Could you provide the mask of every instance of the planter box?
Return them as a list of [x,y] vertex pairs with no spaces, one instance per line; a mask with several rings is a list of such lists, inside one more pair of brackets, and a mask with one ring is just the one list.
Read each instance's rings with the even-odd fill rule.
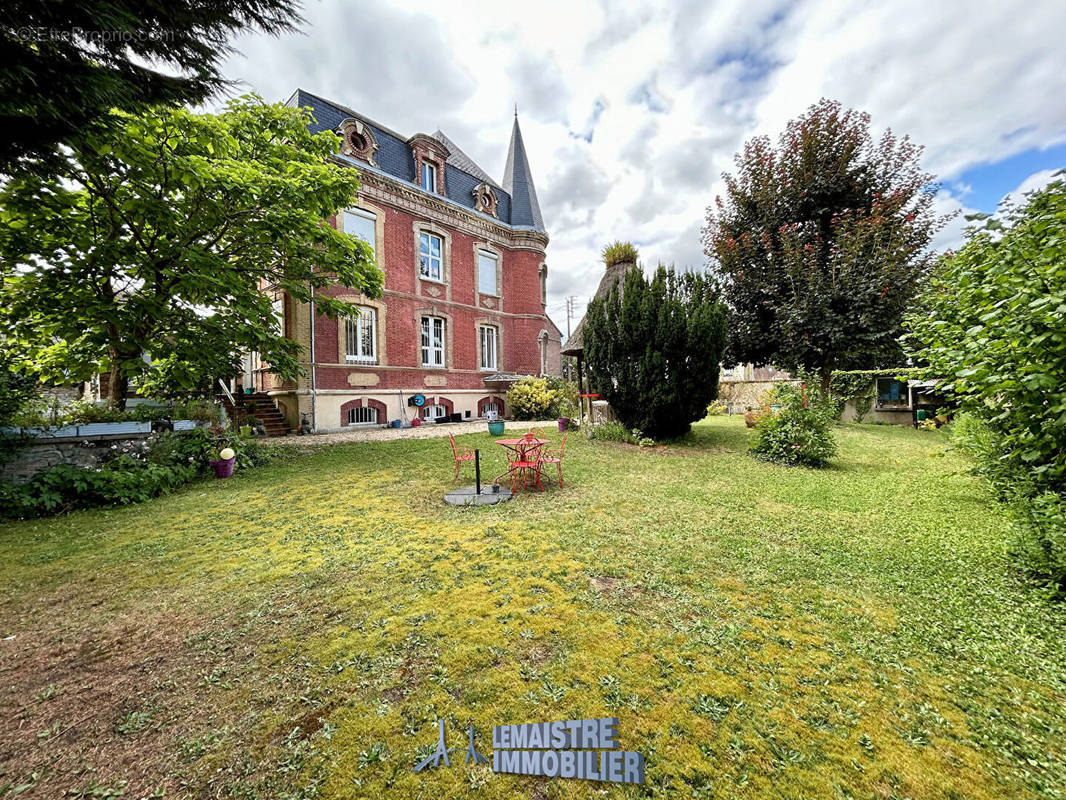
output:
[[94,423],[79,425],[77,429],[80,436],[103,435],[117,435],[147,433],[151,433],[151,422],[146,422],[128,421],[124,422],[116,422]]
[[38,438],[74,438],[79,435],[77,426],[50,426],[46,427],[28,427],[22,429],[23,433]]
[[184,419],[179,420],[172,420],[173,430],[176,431],[186,431],[195,429],[198,425],[196,420]]

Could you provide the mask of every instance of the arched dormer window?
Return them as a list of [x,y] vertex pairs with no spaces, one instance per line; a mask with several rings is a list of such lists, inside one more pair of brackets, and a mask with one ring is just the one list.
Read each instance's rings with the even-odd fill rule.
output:
[[447,196],[445,176],[445,165],[450,152],[444,144],[433,137],[423,134],[416,134],[407,141],[411,147],[415,166],[414,182],[426,192],[443,196]]

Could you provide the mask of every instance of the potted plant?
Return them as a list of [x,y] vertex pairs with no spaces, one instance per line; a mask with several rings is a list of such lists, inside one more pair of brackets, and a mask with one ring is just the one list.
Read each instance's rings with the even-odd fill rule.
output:
[[210,460],[209,462],[214,470],[217,479],[224,479],[232,476],[235,460],[235,452],[232,448],[226,447],[219,452],[219,460]]

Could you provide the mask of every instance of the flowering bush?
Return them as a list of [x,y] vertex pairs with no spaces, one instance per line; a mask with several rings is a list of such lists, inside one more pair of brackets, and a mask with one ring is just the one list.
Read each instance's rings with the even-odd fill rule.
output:
[[804,389],[787,384],[783,384],[773,390],[773,405],[781,407],[765,415],[756,424],[750,450],[757,458],[789,466],[823,467],[836,453],[837,448],[831,429],[832,411],[816,391],[810,388]]
[[577,391],[575,386],[562,378],[550,376],[546,377],[528,377],[515,382],[508,391],[507,402],[515,419],[520,420],[555,418],[562,416],[573,417],[577,412]]

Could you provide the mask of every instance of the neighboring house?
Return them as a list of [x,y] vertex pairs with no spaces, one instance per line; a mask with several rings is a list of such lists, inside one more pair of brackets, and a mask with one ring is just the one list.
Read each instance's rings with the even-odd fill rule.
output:
[[[465,419],[507,413],[504,400],[509,384],[524,374],[560,374],[561,333],[546,314],[546,231],[516,115],[502,182],[496,182],[441,132],[405,137],[344,106],[297,89],[288,104],[311,108],[316,121],[311,130],[333,130],[343,138],[335,162],[359,170],[360,188],[351,205],[329,223],[369,243],[385,276],[383,297],[374,300],[337,285],[327,293],[357,303],[363,310],[358,318],[332,320],[318,315],[312,331],[310,307],[277,293],[274,307],[287,335],[303,344],[307,377],[283,384],[251,356],[244,376],[245,386],[269,393],[292,427],[306,419],[319,430],[378,424],[414,415],[430,420],[457,415]],[[421,410],[408,404],[416,393],[427,398]]]

